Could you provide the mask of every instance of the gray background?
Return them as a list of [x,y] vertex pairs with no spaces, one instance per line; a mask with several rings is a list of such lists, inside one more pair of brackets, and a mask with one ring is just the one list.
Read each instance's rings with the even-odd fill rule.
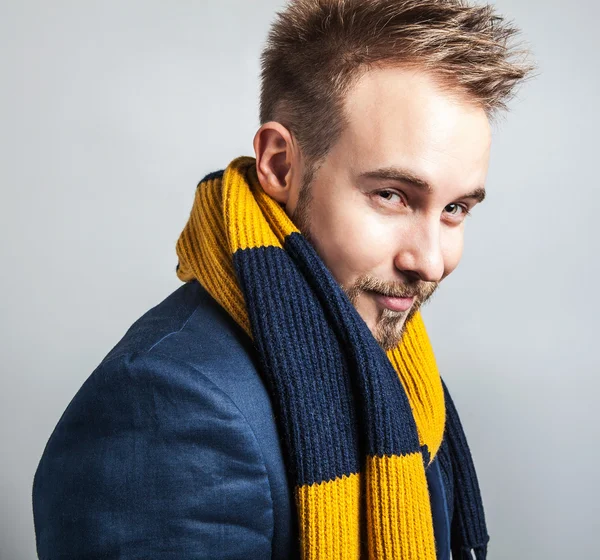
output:
[[[163,2],[153,1],[16,1],[0,3],[0,264],[0,364],[0,559],[7,560],[35,558],[31,502],[31,480],[47,439],[73,394],[135,319],[178,287],[174,245],[188,216],[196,183],[205,173],[221,168],[237,155],[254,155],[251,140],[257,127],[258,55],[278,1]],[[496,126],[486,201],[468,221],[464,259],[424,312],[441,370],[461,411],[479,472],[492,539],[490,559],[597,558],[600,496],[598,479],[599,299],[597,287],[599,242],[596,221],[600,198],[597,187],[599,74],[598,8],[595,1],[501,0],[497,7],[521,26],[542,74],[522,88],[506,119]]]

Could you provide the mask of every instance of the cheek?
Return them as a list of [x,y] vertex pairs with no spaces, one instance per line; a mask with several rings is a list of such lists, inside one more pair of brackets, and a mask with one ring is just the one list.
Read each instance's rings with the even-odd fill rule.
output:
[[372,271],[385,260],[386,244],[384,240],[389,238],[381,224],[371,218],[359,201],[353,200],[343,204],[315,204],[311,213],[311,232],[313,240],[319,254],[338,282],[342,284],[348,284],[361,275]]

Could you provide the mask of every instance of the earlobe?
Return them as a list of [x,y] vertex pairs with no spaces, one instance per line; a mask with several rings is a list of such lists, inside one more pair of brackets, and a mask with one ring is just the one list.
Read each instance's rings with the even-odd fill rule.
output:
[[273,121],[263,124],[257,132],[253,142],[256,158],[257,176],[264,191],[278,202],[284,205],[288,202],[291,190],[292,139],[288,130],[279,123]]

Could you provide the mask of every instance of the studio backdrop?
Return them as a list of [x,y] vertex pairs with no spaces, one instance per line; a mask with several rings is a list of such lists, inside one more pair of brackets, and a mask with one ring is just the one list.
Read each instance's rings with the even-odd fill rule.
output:
[[[30,560],[36,556],[30,493],[33,475],[50,434],[73,395],[134,320],[177,288],[175,243],[187,219],[198,180],[240,155],[254,155],[251,142],[258,125],[259,56],[270,23],[283,2],[270,0],[209,2],[141,0],[77,1],[4,0],[0,1],[0,332],[0,559]],[[478,469],[491,537],[489,558],[552,560],[598,557],[600,483],[598,477],[600,367],[598,278],[600,246],[598,172],[600,9],[594,1],[498,0],[498,11],[515,20],[539,67],[538,76],[521,87],[507,114],[495,124],[486,200],[466,223],[464,256],[458,269],[443,284],[423,312],[439,365],[460,411]]]

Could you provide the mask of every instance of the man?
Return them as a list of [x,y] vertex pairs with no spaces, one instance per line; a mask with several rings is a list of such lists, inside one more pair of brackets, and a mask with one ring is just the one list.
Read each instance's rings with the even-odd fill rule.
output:
[[189,220],[177,244],[177,275],[186,283],[138,320],[86,381],[61,418],[46,447],[34,480],[33,501],[39,558],[294,558],[448,559],[486,557],[488,537],[474,468],[456,411],[438,373],[419,309],[461,259],[465,219],[483,199],[491,142],[490,119],[530,70],[505,43],[517,32],[488,6],[474,7],[457,0],[302,0],[291,3],[274,23],[262,60],[261,125],[254,138],[255,158],[241,157],[200,181]]

